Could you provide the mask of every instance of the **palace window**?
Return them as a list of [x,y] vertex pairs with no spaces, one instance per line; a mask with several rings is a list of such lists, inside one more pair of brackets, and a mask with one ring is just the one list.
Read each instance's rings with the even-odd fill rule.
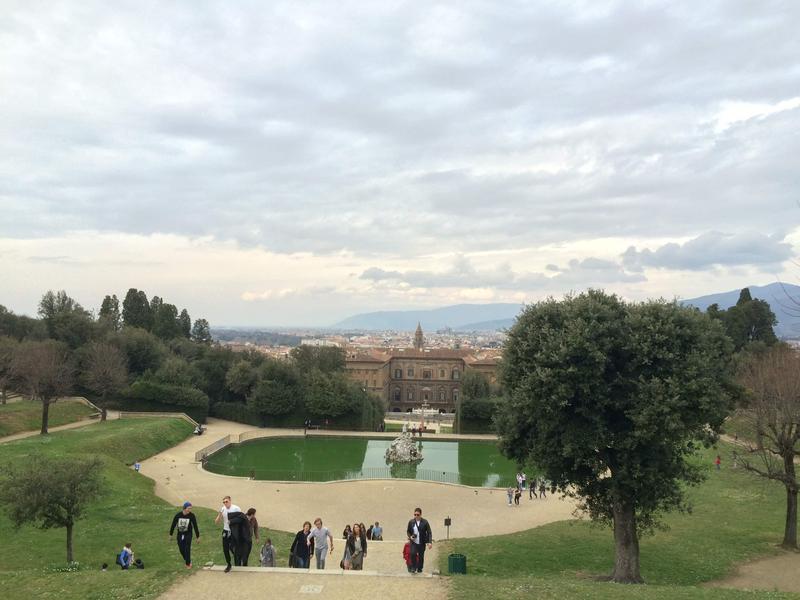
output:
[[431,379],[432,377],[432,370],[430,369],[424,369],[423,372],[423,379]]
[[414,376],[414,369],[412,368],[408,368],[407,371],[407,375],[409,378],[413,378]]
[[452,374],[452,379],[455,380],[459,380],[460,378],[460,371],[457,369],[453,369]]
[[393,400],[396,402],[400,402],[401,398],[401,392],[399,388],[395,388],[393,394]]
[[445,392],[443,388],[440,388],[439,391],[439,401],[441,402],[445,402],[446,398]]
[[445,369],[440,369],[439,372],[439,378],[445,378]]
[[453,400],[456,404],[458,402],[459,394],[458,390],[453,390]]
[[413,401],[414,397],[414,394],[413,389],[408,389],[407,392],[407,400],[409,401]]
[[397,379],[401,379],[402,377],[402,369],[395,369],[394,374],[394,378]]

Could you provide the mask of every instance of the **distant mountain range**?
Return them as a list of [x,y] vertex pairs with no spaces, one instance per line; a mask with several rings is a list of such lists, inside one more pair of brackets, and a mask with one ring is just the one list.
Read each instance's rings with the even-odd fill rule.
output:
[[[419,322],[424,330],[430,332],[448,327],[458,331],[496,331],[511,327],[523,307],[519,304],[503,303],[485,304],[462,304],[427,310],[385,311],[357,314],[338,323],[331,328],[342,330],[374,330],[413,331]],[[765,286],[749,286],[752,297],[767,301],[778,318],[776,333],[779,337],[800,337],[800,286],[788,284],[773,283]],[[681,300],[682,304],[694,306],[704,311],[715,302],[722,310],[735,305],[740,293],[740,289],[690,299]]]
[[492,330],[510,326],[523,306],[519,304],[494,303],[490,304],[462,304],[427,310],[391,311],[381,311],[355,315],[333,325],[333,329],[358,330],[380,330],[413,331],[419,322],[424,330],[430,332],[449,327],[455,330]]

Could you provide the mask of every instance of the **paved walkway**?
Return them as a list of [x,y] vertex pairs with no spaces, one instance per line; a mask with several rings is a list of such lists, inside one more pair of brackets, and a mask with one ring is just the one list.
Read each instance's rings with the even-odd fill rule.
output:
[[[48,427],[48,432],[50,433],[82,427],[100,422],[99,417],[88,417],[77,421],[60,426]],[[0,444],[6,443],[35,436],[40,435],[40,429],[36,429],[5,436],[0,438]],[[119,412],[109,410],[107,413],[107,420],[110,420],[119,418]]]
[[[195,436],[170,449],[142,462],[141,473],[155,480],[157,494],[177,506],[188,499],[194,504],[217,510],[224,495],[231,495],[234,503],[245,509],[252,506],[258,509],[260,523],[264,526],[285,531],[298,531],[305,520],[311,521],[318,516],[336,533],[340,532],[346,523],[381,521],[386,540],[404,540],[406,525],[416,505],[422,507],[424,515],[431,523],[435,540],[445,539],[446,533],[443,523],[445,517],[452,517],[451,537],[475,537],[520,531],[555,521],[573,518],[574,503],[553,497],[546,500],[530,500],[524,496],[520,507],[508,507],[504,490],[461,486],[411,480],[375,480],[320,483],[280,483],[219,475],[204,471],[194,460],[195,452],[226,435],[259,429],[245,425],[209,418],[207,433],[201,436]],[[302,430],[259,430],[270,435],[302,434]]]

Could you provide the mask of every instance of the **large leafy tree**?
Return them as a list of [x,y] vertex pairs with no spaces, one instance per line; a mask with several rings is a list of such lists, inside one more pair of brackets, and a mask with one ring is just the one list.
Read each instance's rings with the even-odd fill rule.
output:
[[781,546],[797,550],[797,498],[800,481],[797,476],[795,461],[800,454],[800,352],[783,345],[779,345],[766,352],[749,355],[741,366],[739,376],[748,393],[745,408],[740,412],[749,422],[756,437],[748,455],[740,456],[740,462],[745,469],[767,479],[781,483],[785,487],[787,497],[784,536]]
[[175,305],[161,302],[153,313],[153,322],[152,333],[163,340],[170,340],[181,335],[180,326],[177,308]]
[[15,351],[11,366],[11,370],[14,380],[18,382],[20,388],[28,393],[32,399],[40,401],[42,405],[42,415],[41,434],[48,434],[49,409],[51,404],[59,398],[70,393],[74,380],[74,371],[68,349],[65,344],[51,340],[37,342],[22,342]]
[[76,301],[62,290],[57,292],[49,291],[44,294],[39,304],[38,313],[46,327],[50,338],[65,342],[72,348],[77,348],[88,342],[94,334],[94,324],[90,314]]
[[210,326],[207,320],[203,318],[195,320],[191,330],[191,338],[196,342],[204,344],[209,344],[213,341],[210,330]]
[[119,301],[116,295],[106,295],[103,300],[100,309],[98,317],[101,324],[105,324],[113,331],[119,330],[121,325],[121,317]]
[[100,490],[102,463],[99,459],[47,458],[39,456],[16,466],[8,466],[3,470],[0,491],[0,503],[4,506],[11,521],[18,527],[30,522],[41,529],[66,528],[66,562],[73,562],[73,532],[76,521],[82,517],[88,504],[96,497]]
[[247,398],[248,406],[264,418],[290,413],[296,406],[302,391],[299,377],[295,365],[269,358],[261,367],[258,374],[258,378]]
[[712,318],[721,320],[728,336],[732,339],[736,352],[756,345],[765,346],[772,346],[778,342],[774,329],[777,319],[766,301],[752,298],[749,288],[742,288],[737,304],[726,310],[720,310],[717,304],[710,305],[707,311]]
[[113,343],[119,347],[125,355],[130,372],[134,375],[140,375],[149,370],[157,370],[168,355],[168,351],[160,340],[150,333],[137,327],[126,327],[112,337]]
[[127,293],[123,301],[122,316],[125,327],[137,327],[149,331],[152,327],[153,317],[146,293],[135,288],[130,288]]
[[552,299],[526,308],[510,331],[503,361],[503,382],[508,396],[497,418],[503,452],[521,464],[537,464],[553,488],[577,499],[592,519],[612,525],[615,543],[615,564],[610,578],[615,582],[640,583],[639,535],[654,525],[662,511],[685,508],[684,485],[700,482],[702,472],[688,460],[700,444],[711,444],[732,403],[731,347],[720,325],[699,311],[660,301],[632,305],[598,290],[560,300]]
[[301,345],[294,348],[290,351],[290,356],[294,361],[298,368],[302,373],[306,373],[314,369],[327,373],[342,371],[345,369],[345,353],[344,349],[333,346],[319,346]]

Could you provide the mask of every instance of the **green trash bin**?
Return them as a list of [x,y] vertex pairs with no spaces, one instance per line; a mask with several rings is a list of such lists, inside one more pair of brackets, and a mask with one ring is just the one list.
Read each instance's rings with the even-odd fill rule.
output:
[[450,574],[466,574],[466,556],[462,554],[453,553],[448,556],[448,570]]

